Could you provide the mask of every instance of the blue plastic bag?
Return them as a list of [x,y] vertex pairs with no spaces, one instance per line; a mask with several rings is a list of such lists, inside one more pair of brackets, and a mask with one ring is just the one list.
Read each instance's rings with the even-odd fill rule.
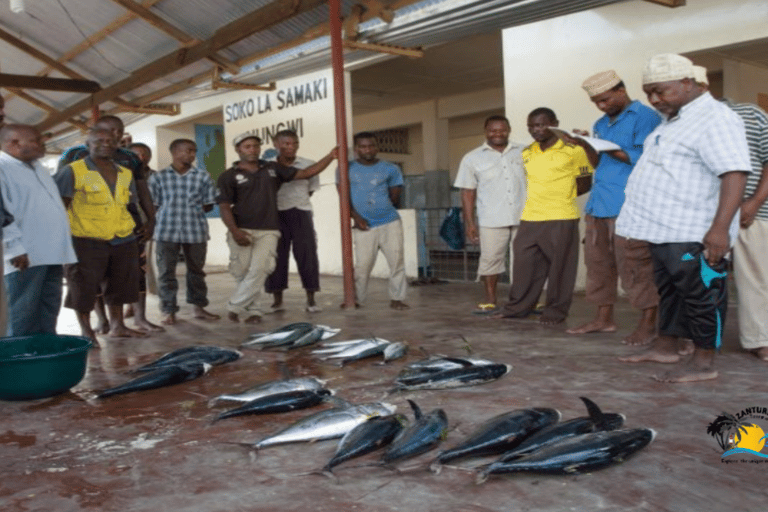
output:
[[441,237],[452,250],[462,250],[465,246],[465,233],[462,218],[462,210],[459,206],[450,208],[446,217],[443,221],[439,233]]

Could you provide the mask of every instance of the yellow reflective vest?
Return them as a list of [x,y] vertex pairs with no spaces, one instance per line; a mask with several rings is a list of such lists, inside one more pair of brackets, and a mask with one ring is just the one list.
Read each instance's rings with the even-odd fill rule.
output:
[[132,174],[130,170],[115,164],[118,169],[118,175],[113,195],[107,183],[98,171],[90,170],[84,160],[79,160],[70,164],[73,171],[74,185],[74,192],[68,213],[72,235],[76,237],[81,237],[105,240],[111,240],[117,237],[126,237],[132,234],[135,227],[135,223],[127,209],[131,194],[130,189]]

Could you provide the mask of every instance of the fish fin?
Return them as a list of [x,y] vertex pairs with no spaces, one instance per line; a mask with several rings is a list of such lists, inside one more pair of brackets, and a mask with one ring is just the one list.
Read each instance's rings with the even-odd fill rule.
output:
[[588,398],[584,397],[579,397],[585,405],[591,420],[600,430],[604,430],[606,425],[606,420],[604,414],[599,407],[593,401]]
[[428,467],[429,471],[430,471],[436,475],[440,474],[441,471],[444,464],[440,463],[439,459],[435,459],[430,463]]
[[423,417],[421,410],[417,404],[413,401],[409,399],[407,399],[407,401],[410,405],[414,413],[415,418],[417,421]]
[[351,403],[339,397],[332,395],[330,395],[325,399],[329,402],[340,407],[351,407],[352,405]]
[[428,350],[424,347],[423,346],[419,346],[419,351],[423,353],[425,357],[430,357],[431,355]]
[[480,485],[486,482],[491,474],[486,471],[488,470],[479,471],[475,479],[475,483],[476,485]]
[[576,474],[580,471],[578,465],[570,465],[572,466],[566,466],[563,471],[569,474]]

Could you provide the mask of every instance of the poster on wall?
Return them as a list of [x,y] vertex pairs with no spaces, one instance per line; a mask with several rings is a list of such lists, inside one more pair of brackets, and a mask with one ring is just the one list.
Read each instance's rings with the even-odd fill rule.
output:
[[[195,141],[197,148],[197,167],[209,173],[214,183],[217,183],[219,176],[223,173],[226,168],[225,158],[226,144],[224,138],[224,130],[222,125],[194,124]],[[212,210],[206,214],[207,217],[216,218],[220,218],[219,208],[216,204]]]
[[[248,132],[256,135],[262,139],[262,155],[273,147],[273,137],[275,133],[287,129],[295,131],[299,137],[300,145],[299,156],[313,160],[317,160],[325,156],[336,143],[335,128],[335,118],[332,71],[328,69],[321,71],[279,81],[274,91],[241,91],[240,93],[228,95],[228,102],[223,106],[224,132],[226,143],[226,159],[227,167],[231,166],[238,158],[232,143],[233,139],[239,135]],[[327,170],[320,175],[321,184],[327,184],[335,182],[334,172]]]

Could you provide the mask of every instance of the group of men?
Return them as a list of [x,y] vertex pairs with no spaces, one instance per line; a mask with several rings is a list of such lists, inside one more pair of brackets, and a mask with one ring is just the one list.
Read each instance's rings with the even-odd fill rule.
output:
[[[648,346],[642,351],[619,359],[626,362],[678,363],[677,369],[655,376],[662,382],[689,382],[717,378],[713,357],[721,345],[727,305],[728,253],[733,245],[742,346],[768,362],[768,260],[763,256],[768,248],[768,117],[758,106],[716,101],[707,90],[706,70],[673,53],[651,57],[643,71],[643,89],[655,111],[628,96],[625,84],[612,69],[590,77],[581,85],[603,115],[593,126],[593,137],[614,143],[614,147],[598,152],[582,130],[569,134],[556,130],[558,122],[553,111],[542,107],[528,114],[528,129],[535,142],[527,147],[509,141],[510,123],[503,117],[489,117],[485,126],[486,142],[463,158],[455,184],[461,191],[468,239],[480,243],[479,277],[485,284],[485,298],[473,312],[498,318],[521,318],[537,312],[543,325],[559,324],[567,317],[575,284],[578,253],[577,177],[594,172],[594,181],[586,208],[585,256],[587,300],[597,306],[595,319],[565,332],[576,335],[617,331],[613,313],[619,276],[632,306],[640,311],[639,324],[623,343]],[[495,289],[509,248],[513,257],[509,301],[499,308]],[[543,308],[537,302],[546,283],[547,291]],[[478,221],[473,220],[476,203]]]
[[[218,203],[231,255],[229,268],[237,287],[226,305],[231,322],[259,323],[263,314],[260,303],[263,288],[275,298],[270,311],[282,310],[282,292],[287,286],[288,256],[292,244],[307,299],[306,312],[320,312],[314,296],[319,289],[319,268],[310,197],[319,187],[318,174],[336,158],[336,148],[316,163],[298,156],[299,138],[293,131],[280,131],[273,138],[277,153],[274,161],[261,160],[261,138],[248,132],[233,141],[239,160],[220,176],[216,187],[209,173],[194,166],[197,148],[193,140],[177,139],[170,144],[171,165],[158,172],[150,170],[151,148],[141,143],[119,147],[124,138],[124,123],[115,116],[102,116],[88,132],[85,145],[66,150],[53,177],[39,162],[45,151],[41,135],[34,127],[14,124],[1,127],[0,178],[5,280],[10,302],[10,321],[0,326],[8,336],[54,333],[63,295],[63,276],[68,284],[64,305],[74,310],[82,332],[98,346],[97,333],[117,337],[147,337],[147,331],[165,330],[146,319],[146,280],[148,241],[154,240],[157,268],[157,285],[163,325],[175,325],[178,309],[176,267],[181,253],[186,264],[186,295],[196,318],[209,321],[221,318],[205,309],[209,303],[204,269],[209,235],[206,214]],[[396,208],[403,182],[398,167],[376,159],[378,149],[375,134],[359,134],[355,138],[358,159],[350,163],[352,210],[359,235],[354,239],[358,253],[357,306],[365,300],[368,279],[379,249],[383,250],[393,272],[391,307],[406,309],[402,228]],[[126,303],[137,327],[131,330],[124,323]],[[99,322],[94,329],[90,316],[95,309]]]

